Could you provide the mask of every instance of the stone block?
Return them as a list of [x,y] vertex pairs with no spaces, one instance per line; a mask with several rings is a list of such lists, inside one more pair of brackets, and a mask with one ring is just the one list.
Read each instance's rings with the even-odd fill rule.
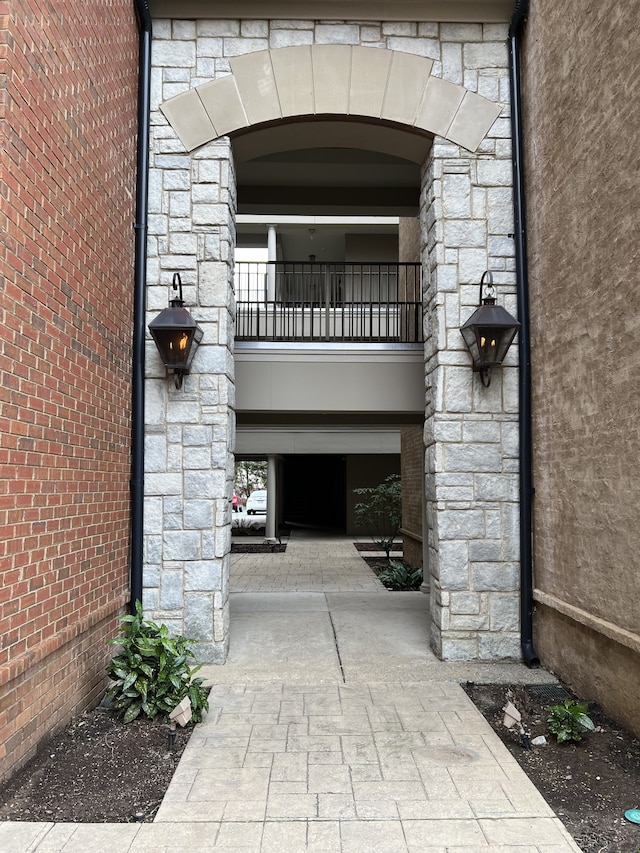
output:
[[144,466],[145,472],[167,472],[167,445],[165,437],[161,435],[147,435],[145,439]]
[[204,470],[202,471],[186,471],[184,474],[184,496],[186,500],[207,498],[211,499],[222,498],[226,499],[226,475],[224,470]]
[[144,534],[161,534],[162,528],[163,500],[161,496],[155,497],[145,496],[144,503]]
[[182,441],[185,446],[209,446],[212,439],[212,432],[210,426],[186,426],[182,432]]
[[228,58],[244,56],[252,52],[262,51],[268,49],[268,43],[267,39],[260,38],[250,39],[225,37],[223,40],[223,55]]
[[476,421],[465,421],[463,425],[463,441],[466,443],[479,443],[483,442],[499,444],[501,436],[501,425],[499,422],[486,420],[480,420]]
[[444,410],[449,413],[458,412],[470,412],[472,409],[472,390],[471,373],[468,367],[463,367],[447,366],[444,370]]
[[158,610],[158,590],[150,588],[143,588],[142,595],[142,601],[143,609],[146,614],[152,614]]
[[296,46],[311,45],[313,42],[313,33],[308,30],[299,30],[272,30],[270,37],[270,47],[276,49]]
[[145,495],[159,495],[161,496],[174,494],[177,495],[181,493],[182,487],[182,478],[180,473],[150,473],[145,476]]
[[[208,19],[204,18],[197,21],[197,33],[198,37],[224,36],[237,36],[240,32],[240,22],[237,20],[222,20]],[[154,23],[154,34],[155,32],[155,21]]]
[[450,607],[452,615],[479,615],[481,610],[480,603],[480,596],[473,593],[464,593],[452,592],[450,595]]
[[479,613],[476,615],[467,614],[455,615],[451,614],[449,622],[449,628],[453,631],[481,631],[489,629],[489,614],[483,613]]
[[445,456],[446,472],[500,472],[502,468],[501,452],[499,447],[483,444],[463,444],[447,446]]
[[476,499],[482,501],[517,501],[519,486],[518,479],[515,475],[497,474],[477,474],[475,478],[475,491]]
[[182,607],[182,582],[183,576],[181,571],[173,571],[162,570],[160,580],[160,595],[159,602],[161,610],[180,610]]
[[519,628],[520,607],[519,596],[512,594],[497,594],[495,593],[490,596],[489,606],[490,620],[490,627],[492,631],[506,631],[517,632]]
[[448,43],[441,43],[441,52],[442,76],[444,80],[458,85],[462,85],[463,79],[462,54],[462,47],[460,44]]
[[440,540],[464,540],[482,537],[485,531],[485,519],[482,511],[471,509],[467,510],[443,510],[438,513],[438,532]]
[[163,555],[165,560],[176,560],[183,561],[200,559],[201,555],[201,540],[199,531],[192,531],[172,530],[165,533],[163,537]]
[[497,591],[507,592],[517,590],[519,585],[519,577],[518,566],[514,563],[503,562],[499,563],[486,562],[484,563],[471,563],[471,569],[472,589],[478,592],[485,591]]
[[443,635],[441,642],[441,659],[447,661],[465,661],[477,659],[477,641],[475,638],[459,637],[454,637],[447,635]]
[[195,41],[162,40],[154,39],[153,48],[153,63],[155,67],[182,68],[191,68],[195,67],[196,53]]
[[460,247],[458,251],[458,270],[459,282],[464,283],[479,282],[483,272],[487,269],[487,253],[486,248],[479,249],[475,249],[464,247]]
[[492,159],[480,159],[477,164],[477,180],[480,185],[490,187],[510,187],[512,182],[512,166],[509,161]]
[[203,67],[205,62],[209,63],[212,71],[208,79],[215,77],[215,64],[214,60],[222,56],[223,48],[223,39],[219,38],[203,38],[198,40],[197,45],[197,61],[196,72],[200,77],[200,71]]
[[444,174],[442,181],[443,198],[442,205],[442,211],[444,216],[449,219],[469,219],[471,216],[471,184],[468,176],[464,174]]
[[211,501],[185,501],[183,513],[184,525],[185,529],[190,530],[195,530],[210,529],[213,525],[213,505]]
[[487,240],[487,223],[483,220],[473,220],[469,219],[457,220],[444,220],[444,238],[445,242],[448,247],[464,248],[475,247],[485,247]]
[[207,591],[220,590],[222,583],[222,566],[221,561],[211,561],[206,561],[190,562],[185,564],[185,572],[184,585],[185,591]]
[[160,564],[162,560],[162,539],[161,535],[155,536],[150,536],[148,535],[144,537],[144,543],[143,547],[144,551],[144,559],[145,563]]
[[498,562],[504,559],[501,542],[498,540],[477,540],[469,543],[469,559],[473,562]]
[[242,20],[240,23],[240,36],[248,38],[264,38],[268,37],[269,31],[269,25],[267,20]]
[[520,641],[519,634],[491,633],[483,633],[478,636],[478,658],[485,661],[496,660],[521,660]]
[[438,554],[438,574],[440,585],[443,590],[469,590],[469,568],[467,543],[463,541],[444,541],[440,540]]
[[198,592],[187,592],[184,596],[184,631],[186,636],[198,642],[213,640],[213,627],[214,617],[212,596],[208,593]]
[[360,30],[358,24],[316,24],[315,31],[315,43],[323,45],[358,45],[360,38]]
[[416,55],[433,60],[440,60],[440,44],[437,39],[432,39],[422,38],[418,39],[401,36],[390,36],[387,40],[388,49],[410,54]]
[[465,67],[471,69],[497,69],[506,68],[508,61],[507,47],[506,42],[485,42],[481,43],[465,44],[464,49],[464,57]]
[[144,588],[151,589],[155,589],[159,587],[160,581],[160,574],[161,570],[159,565],[146,563],[145,562],[143,574],[143,582]]

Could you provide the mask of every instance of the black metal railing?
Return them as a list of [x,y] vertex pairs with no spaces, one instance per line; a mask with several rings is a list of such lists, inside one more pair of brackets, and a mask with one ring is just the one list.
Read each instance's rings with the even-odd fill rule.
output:
[[423,340],[421,270],[420,264],[410,263],[379,264],[367,263],[260,262],[237,262],[235,272],[236,312],[236,339],[248,341],[333,341],[356,342],[419,342]]

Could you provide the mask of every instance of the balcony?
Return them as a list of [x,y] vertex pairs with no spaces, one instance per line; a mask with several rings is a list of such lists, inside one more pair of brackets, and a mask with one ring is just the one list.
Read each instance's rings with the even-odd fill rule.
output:
[[423,341],[421,283],[421,265],[413,263],[350,263],[276,262],[237,262],[235,273],[236,307],[236,341],[316,342],[379,342],[415,343]]

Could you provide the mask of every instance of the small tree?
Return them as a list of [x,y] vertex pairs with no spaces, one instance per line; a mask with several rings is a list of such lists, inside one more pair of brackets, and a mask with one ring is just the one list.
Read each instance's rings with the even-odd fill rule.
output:
[[235,466],[234,485],[239,494],[247,498],[253,490],[266,488],[267,472],[267,461],[237,460]]
[[388,560],[392,546],[401,526],[401,477],[396,474],[391,474],[381,483],[374,487],[354,489],[354,493],[363,499],[355,505],[355,520],[358,525],[368,530],[375,544],[383,549]]

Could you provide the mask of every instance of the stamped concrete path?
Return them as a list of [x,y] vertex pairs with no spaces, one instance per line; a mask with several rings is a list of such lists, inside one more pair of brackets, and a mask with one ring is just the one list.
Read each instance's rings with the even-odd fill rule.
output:
[[347,539],[311,539],[296,531],[283,555],[234,555],[232,571],[231,642],[227,665],[205,669],[212,686],[207,720],[196,728],[153,823],[110,825],[0,823],[0,850],[7,853],[177,853],[378,853],[575,853],[579,848],[460,687],[458,681],[551,682],[549,674],[513,664],[440,663],[428,649],[428,596],[421,593],[391,593],[384,589]]

